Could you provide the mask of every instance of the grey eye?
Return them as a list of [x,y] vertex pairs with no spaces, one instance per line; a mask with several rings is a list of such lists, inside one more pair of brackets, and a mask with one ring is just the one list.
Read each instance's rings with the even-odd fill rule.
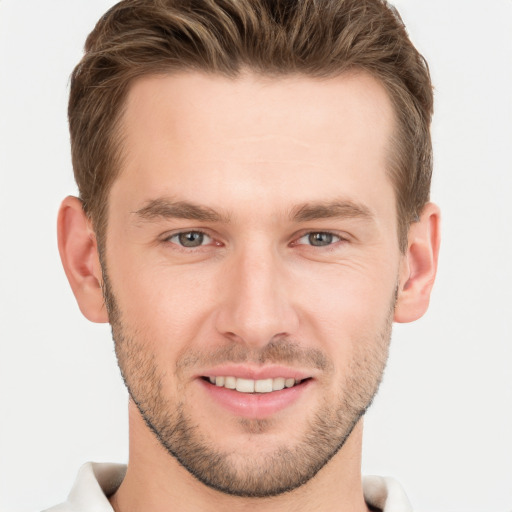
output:
[[307,236],[311,245],[316,246],[323,246],[331,244],[333,240],[333,235],[329,233],[312,233]]
[[209,243],[210,239],[206,234],[198,231],[191,231],[189,232],[183,232],[172,236],[170,239],[172,242],[187,248],[195,248],[204,245],[205,243]]
[[309,245],[316,247],[321,247],[330,245],[341,240],[341,238],[333,233],[325,232],[311,232],[301,237],[297,243]]

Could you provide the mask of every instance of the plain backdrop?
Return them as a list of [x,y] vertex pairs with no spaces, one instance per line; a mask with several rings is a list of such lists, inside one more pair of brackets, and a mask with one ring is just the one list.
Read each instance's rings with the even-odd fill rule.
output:
[[[381,390],[366,419],[363,473],[397,476],[418,512],[512,511],[512,91],[512,0],[401,0],[396,2],[415,44],[429,61],[435,86],[436,108],[434,125],[435,173],[432,197],[443,210],[443,240],[438,279],[427,316],[413,324],[395,327],[390,360]],[[108,326],[91,324],[81,316],[61,268],[56,246],[55,219],[61,198],[77,191],[72,178],[66,116],[69,74],[80,57],[85,38],[101,14],[115,2],[108,0],[0,0],[0,511],[37,511],[66,499],[80,464],[86,461],[127,461],[127,396],[119,376]]]

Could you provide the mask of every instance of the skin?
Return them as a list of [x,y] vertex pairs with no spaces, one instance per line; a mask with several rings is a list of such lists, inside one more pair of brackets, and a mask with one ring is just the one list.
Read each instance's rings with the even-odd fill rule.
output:
[[[131,87],[123,120],[124,160],[121,174],[110,191],[103,275],[95,235],[76,198],[66,198],[59,213],[59,246],[64,266],[82,312],[92,321],[109,321],[102,293],[104,275],[116,307],[112,323],[119,363],[126,381],[139,406],[130,400],[130,457],[126,479],[110,501],[116,511],[155,510],[309,510],[366,510],[360,478],[362,420],[341,403],[349,396],[361,412],[376,392],[387,354],[390,320],[409,322],[425,313],[436,271],[439,242],[439,211],[433,203],[425,206],[420,221],[411,226],[406,254],[399,252],[395,193],[386,171],[388,144],[394,125],[394,113],[384,88],[370,76],[360,73],[323,80],[300,77],[270,79],[247,73],[235,80],[190,72],[167,76],[139,78]],[[292,451],[302,444],[318,412],[332,422],[335,411],[354,418],[356,425],[337,425],[336,435],[349,435],[343,445],[314,477],[293,491],[266,498],[237,497],[215,490],[194,478],[160,443],[144,421],[141,410],[156,421],[162,409],[170,413],[180,404],[189,422],[213,451],[230,453],[229,464],[242,474],[266,463],[266,458],[284,448]],[[267,418],[242,419],[210,399],[198,377],[237,356],[250,371],[282,363],[312,377],[308,386],[291,405]],[[299,356],[287,363],[281,351],[262,361],[272,344],[291,345],[303,353],[320,354],[326,364],[321,368]],[[178,233],[204,231],[204,245],[192,248],[181,248]],[[311,233],[333,233],[328,245],[312,246]],[[184,201],[208,210],[202,218],[182,208]]]

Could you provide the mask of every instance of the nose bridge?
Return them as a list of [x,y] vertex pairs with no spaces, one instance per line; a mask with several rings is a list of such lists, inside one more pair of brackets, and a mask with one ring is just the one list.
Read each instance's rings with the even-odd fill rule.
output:
[[235,337],[246,344],[263,346],[278,335],[291,335],[296,328],[298,321],[290,296],[283,258],[270,244],[256,243],[248,243],[234,252],[228,264],[227,278],[223,284],[222,300],[217,318],[217,328],[222,334]]

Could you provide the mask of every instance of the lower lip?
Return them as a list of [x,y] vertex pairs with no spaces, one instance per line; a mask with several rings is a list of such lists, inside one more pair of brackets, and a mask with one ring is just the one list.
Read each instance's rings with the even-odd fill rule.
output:
[[312,383],[311,379],[306,380],[298,385],[278,391],[267,393],[242,393],[238,391],[216,386],[205,380],[199,379],[200,383],[212,399],[229,411],[237,416],[249,419],[262,419],[267,418],[285,409],[295,403]]

